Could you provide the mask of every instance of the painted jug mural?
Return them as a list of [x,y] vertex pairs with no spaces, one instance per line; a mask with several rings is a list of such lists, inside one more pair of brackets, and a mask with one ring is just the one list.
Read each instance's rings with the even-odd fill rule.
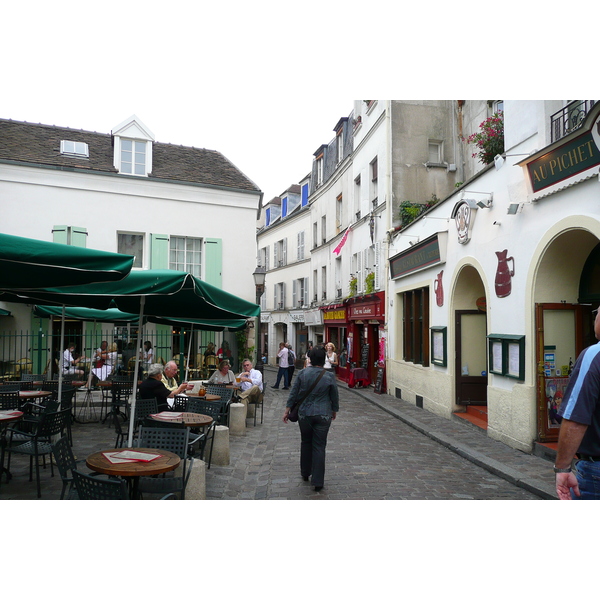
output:
[[[501,298],[509,296],[511,292],[512,284],[511,280],[515,273],[515,265],[513,257],[507,257],[508,250],[506,249],[500,252],[496,252],[498,259],[498,263],[495,281],[495,289],[497,297]],[[512,269],[509,268],[508,262],[512,260]]]

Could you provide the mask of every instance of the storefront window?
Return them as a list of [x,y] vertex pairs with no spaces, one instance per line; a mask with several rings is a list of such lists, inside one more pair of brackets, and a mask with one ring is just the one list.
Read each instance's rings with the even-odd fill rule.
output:
[[404,303],[403,308],[403,326],[404,330],[403,343],[404,360],[425,366],[429,365],[429,288],[421,288],[402,294]]

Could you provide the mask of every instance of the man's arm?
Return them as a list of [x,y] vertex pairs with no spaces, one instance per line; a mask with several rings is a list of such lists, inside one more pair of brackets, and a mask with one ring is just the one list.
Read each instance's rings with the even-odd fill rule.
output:
[[[564,469],[569,468],[574,457],[580,445],[588,426],[587,425],[566,419],[563,419],[561,423],[555,467],[559,469]],[[559,500],[571,500],[570,488],[572,488],[576,496],[580,495],[577,479],[573,473],[556,473],[556,489]]]

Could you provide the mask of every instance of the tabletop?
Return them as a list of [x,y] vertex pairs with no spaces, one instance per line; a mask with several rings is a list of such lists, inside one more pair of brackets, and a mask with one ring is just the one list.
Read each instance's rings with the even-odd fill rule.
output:
[[206,394],[202,396],[198,394],[187,393],[186,395],[190,397],[198,398],[209,401],[216,401],[221,399],[221,396],[213,394]]
[[32,398],[41,398],[50,396],[52,393],[51,391],[43,390],[21,390],[18,397],[27,399]]
[[[93,471],[104,474],[123,477],[134,477],[155,475],[164,473],[176,469],[182,460],[176,454],[162,449],[142,448],[113,448],[94,453],[87,457],[86,462],[86,466]],[[144,461],[113,463],[106,457],[106,453],[118,453],[126,450],[137,452],[160,454],[160,456],[154,460],[148,462]]]
[[165,422],[183,423],[187,427],[204,427],[212,424],[213,418],[208,415],[188,412],[172,412],[166,411],[161,413],[150,415],[151,418],[158,421]]
[[0,426],[13,422],[22,418],[24,414],[23,412],[15,410],[10,410],[4,411],[0,411]]

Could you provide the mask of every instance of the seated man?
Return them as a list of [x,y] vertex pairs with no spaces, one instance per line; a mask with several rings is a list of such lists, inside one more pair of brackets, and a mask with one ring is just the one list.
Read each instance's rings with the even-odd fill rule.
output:
[[181,393],[187,389],[188,384],[184,383],[173,390],[169,390],[162,382],[163,370],[163,366],[158,363],[154,363],[148,369],[148,378],[141,383],[139,387],[140,398],[145,399],[157,398],[158,411],[170,410],[170,406],[166,398],[174,398],[174,396]]
[[238,400],[247,407],[249,403],[256,403],[263,390],[262,372],[252,368],[252,362],[248,359],[243,360],[243,371],[240,375],[240,383],[239,385],[242,391],[238,396]]
[[[173,361],[168,361],[164,367],[164,371],[162,377],[162,382],[169,391],[173,391],[179,387],[179,385],[175,378],[176,373],[177,375],[178,368],[177,364]],[[191,388],[194,386],[190,386],[190,390]]]

